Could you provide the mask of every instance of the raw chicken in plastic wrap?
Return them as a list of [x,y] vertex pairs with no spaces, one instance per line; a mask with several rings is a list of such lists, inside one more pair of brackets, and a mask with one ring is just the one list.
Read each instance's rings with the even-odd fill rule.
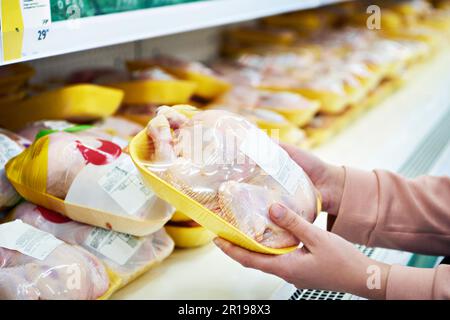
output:
[[[192,198],[258,242],[268,247],[281,248],[297,245],[299,241],[289,233],[272,223],[268,215],[269,208],[274,203],[282,203],[309,221],[313,221],[318,211],[318,194],[311,182],[301,168],[272,140],[242,116],[221,110],[211,110],[195,112],[191,106],[163,107],[158,110],[157,116],[148,123],[147,132],[151,142],[149,146],[150,161],[146,166],[153,172],[185,194]],[[269,151],[258,158],[253,151]],[[183,107],[194,114],[189,118],[186,112],[181,112]]]
[[137,237],[76,222],[57,213],[35,205],[31,203],[22,203],[13,212],[14,218],[19,219],[68,243],[74,245],[79,245],[103,261],[110,270],[120,277],[122,286],[128,283],[147,270],[156,263],[160,262],[166,258],[172,253],[174,246],[174,242],[166,233],[164,229],[162,229],[153,234],[143,237]]
[[158,198],[152,190],[145,186],[135,166],[126,150],[128,143],[122,144],[123,140],[118,141],[110,136],[104,137],[84,131],[74,132],[57,131],[40,137],[26,150],[8,163],[6,170],[9,181],[17,188],[19,193],[27,200],[70,217],[77,221],[137,236],[149,235],[160,229],[170,218],[175,210],[166,202]]
[[[51,132],[71,130],[74,127],[79,126],[76,124],[68,121],[62,120],[39,120],[28,124],[17,132],[20,135],[33,142],[41,132],[45,132],[47,134]],[[78,134],[99,135],[103,135],[103,137],[108,137],[105,133],[98,131],[93,130],[89,125],[83,125],[84,130],[78,132]]]
[[14,250],[0,247],[0,299],[35,300],[92,300],[100,297],[109,289],[109,279],[105,268],[101,261],[81,247],[69,245],[62,242],[42,260],[41,260]]
[[42,131],[65,131],[70,132],[77,128],[86,128],[82,131],[76,131],[80,134],[96,135],[105,138],[118,137],[125,140],[129,140],[144,128],[141,125],[123,118],[112,116],[113,117],[108,117],[97,122],[92,125],[80,125],[63,120],[43,120],[30,123],[19,131],[18,133],[29,140],[34,141],[37,135]]
[[20,197],[13,187],[7,179],[5,173],[5,164],[12,158],[24,150],[31,142],[24,138],[9,131],[0,128],[0,211],[13,206],[20,200]]

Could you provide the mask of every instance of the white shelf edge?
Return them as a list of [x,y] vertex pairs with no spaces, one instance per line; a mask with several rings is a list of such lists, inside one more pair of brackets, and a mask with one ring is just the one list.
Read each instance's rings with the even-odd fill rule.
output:
[[[214,0],[204,1],[131,11],[121,13],[82,18],[76,20],[58,21],[51,24],[47,39],[43,41],[41,46],[36,53],[32,53],[19,59],[0,62],[0,66],[20,62],[27,61],[69,53],[103,47],[179,33],[251,20],[267,16],[289,12],[297,10],[307,9],[344,1],[336,0],[275,0]],[[33,29],[25,29],[24,39],[29,38],[30,34],[37,32],[38,28]],[[68,46],[68,42],[76,44]]]

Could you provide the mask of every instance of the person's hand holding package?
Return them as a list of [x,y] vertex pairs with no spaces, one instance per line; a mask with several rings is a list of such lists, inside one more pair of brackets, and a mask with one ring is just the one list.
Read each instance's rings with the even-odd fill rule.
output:
[[279,226],[289,231],[304,244],[292,253],[278,256],[266,255],[248,251],[219,238],[214,241],[228,255],[246,267],[255,268],[278,276],[302,289],[320,289],[346,292],[373,299],[450,299],[450,266],[442,265],[435,269],[421,269],[381,263],[366,257],[352,244],[345,240],[370,246],[406,250],[425,254],[450,255],[450,214],[448,207],[450,192],[450,179],[446,177],[423,177],[413,180],[406,179],[389,172],[376,170],[372,172],[366,172],[354,169],[329,165],[308,153],[292,147],[284,146],[289,155],[303,168],[322,195],[323,209],[329,213],[329,227],[333,233],[318,228],[279,204],[272,205],[270,209],[270,217]]

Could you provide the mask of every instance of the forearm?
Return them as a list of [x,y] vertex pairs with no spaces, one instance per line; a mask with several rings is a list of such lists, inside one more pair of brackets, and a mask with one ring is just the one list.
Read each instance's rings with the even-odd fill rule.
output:
[[390,269],[390,265],[368,258],[366,258],[363,264],[359,267],[354,269],[349,276],[347,283],[342,291],[350,293],[360,297],[375,300],[382,300],[386,299],[386,295],[388,283],[388,278]]
[[450,254],[450,212],[448,208],[450,196],[450,178],[424,177],[414,180],[408,180],[389,172],[383,171],[366,172],[345,167],[345,177],[344,188],[335,223],[328,224],[332,231],[353,242],[371,246],[377,246],[433,254],[445,255]]

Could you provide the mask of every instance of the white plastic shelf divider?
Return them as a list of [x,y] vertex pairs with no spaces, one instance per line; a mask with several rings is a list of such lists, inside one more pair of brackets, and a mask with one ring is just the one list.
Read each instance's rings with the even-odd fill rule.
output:
[[[409,79],[402,88],[330,141],[314,151],[318,155],[326,161],[358,167],[365,169],[380,168],[397,171],[421,141],[448,111],[450,103],[450,93],[447,86],[450,81],[450,70],[449,49],[441,52],[422,65],[415,67],[409,75]],[[166,260],[135,281],[113,295],[112,299],[269,299],[284,283],[281,279],[255,270],[244,268],[211,244],[198,249],[178,250]]]
[[[326,4],[342,2],[338,0],[220,0],[206,0],[197,2],[145,9],[120,13],[63,21],[58,21],[44,27],[36,24],[39,17],[33,16],[34,24],[27,30],[27,20],[23,21],[25,25],[21,57],[7,61],[3,61],[3,53],[0,57],[0,65],[30,60],[73,52],[167,35],[250,20],[258,18],[298,10],[313,8]],[[41,31],[46,30],[44,40]],[[42,40],[37,40],[40,34]]]

